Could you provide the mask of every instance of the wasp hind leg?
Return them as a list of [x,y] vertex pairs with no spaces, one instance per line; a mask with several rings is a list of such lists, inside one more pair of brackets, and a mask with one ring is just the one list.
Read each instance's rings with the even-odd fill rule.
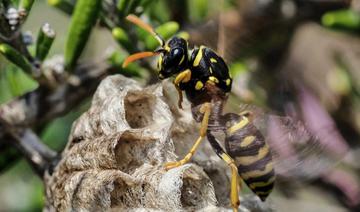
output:
[[210,103],[204,103],[200,109],[200,112],[204,114],[201,124],[200,131],[200,135],[198,139],[197,139],[195,143],[192,147],[189,152],[183,159],[179,161],[169,162],[165,164],[165,169],[167,170],[178,167],[187,163],[195,153],[197,149],[203,140],[206,135],[208,124],[210,114],[211,110],[211,106]]
[[238,170],[233,159],[227,154],[225,152],[216,139],[212,134],[208,133],[207,137],[209,141],[209,142],[216,153],[220,158],[226,162],[231,169],[231,190],[230,194],[231,204],[234,212],[237,212],[240,204],[239,195],[239,191],[241,190],[240,186],[241,186],[239,179]]

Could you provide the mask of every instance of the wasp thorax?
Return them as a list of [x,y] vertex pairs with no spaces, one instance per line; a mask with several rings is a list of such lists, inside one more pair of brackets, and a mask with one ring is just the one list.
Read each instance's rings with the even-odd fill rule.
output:
[[158,61],[159,77],[160,79],[164,79],[167,78],[184,70],[187,68],[188,57],[187,42],[182,38],[177,37],[173,37],[166,43],[162,50],[162,52],[160,56]]

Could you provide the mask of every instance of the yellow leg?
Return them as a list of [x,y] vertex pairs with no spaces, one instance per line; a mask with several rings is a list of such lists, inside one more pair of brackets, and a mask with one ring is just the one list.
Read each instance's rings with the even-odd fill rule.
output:
[[235,164],[233,159],[228,155],[225,153],[223,153],[219,156],[230,166],[231,170],[231,190],[230,194],[231,204],[234,212],[237,212],[240,204],[239,195],[239,181],[238,170]]
[[178,104],[179,108],[182,109],[182,103],[183,99],[182,92],[179,87],[180,82],[181,83],[185,83],[189,81],[190,81],[191,77],[191,73],[190,69],[188,69],[178,74],[175,79],[173,83],[175,86],[178,92],[179,97]]
[[187,163],[195,153],[197,149],[203,140],[206,134],[208,125],[208,122],[211,110],[211,106],[210,103],[204,103],[200,109],[200,112],[204,114],[200,129],[200,135],[198,139],[197,139],[195,143],[192,147],[189,152],[183,159],[179,161],[169,162],[165,164],[165,169],[167,170],[178,167]]

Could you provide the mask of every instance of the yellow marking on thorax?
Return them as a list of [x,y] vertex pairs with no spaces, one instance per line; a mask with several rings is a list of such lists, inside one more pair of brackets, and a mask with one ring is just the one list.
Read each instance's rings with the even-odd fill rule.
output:
[[228,87],[231,83],[231,79],[230,78],[226,80],[226,84]]
[[237,158],[237,161],[242,165],[250,165],[262,159],[267,155],[269,151],[269,147],[266,145],[259,149],[259,150],[257,155],[251,156],[242,156]]
[[246,147],[250,145],[254,142],[256,137],[254,136],[248,136],[244,138],[240,144],[240,147]]
[[209,80],[214,82],[216,83],[219,83],[219,81],[216,77],[212,76],[211,77],[210,75]]
[[197,54],[193,63],[194,68],[195,67],[199,65],[201,60],[203,56],[203,50],[204,46],[200,46],[199,50]]
[[217,60],[214,58],[210,58],[210,62],[213,63],[217,63]]
[[203,84],[201,81],[197,81],[196,86],[195,84],[195,89],[198,90],[202,89],[204,85]]
[[267,181],[265,182],[254,182],[249,185],[250,188],[254,189],[260,187],[264,187],[272,184],[273,182],[274,184],[275,178],[274,176],[272,177]]
[[212,75],[213,71],[211,67],[209,67],[209,70]]
[[271,162],[269,162],[266,166],[264,170],[256,170],[243,173],[241,173],[241,177],[245,180],[252,178],[253,178],[265,175],[269,173],[273,170],[273,163]]
[[231,135],[237,131],[237,130],[241,129],[246,126],[249,122],[249,120],[245,117],[243,117],[242,120],[229,128],[228,128],[227,132],[230,136]]

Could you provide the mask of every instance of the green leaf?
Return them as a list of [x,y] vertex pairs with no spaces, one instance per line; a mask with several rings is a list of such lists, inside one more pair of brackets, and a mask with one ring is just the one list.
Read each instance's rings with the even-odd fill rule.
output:
[[54,30],[52,29],[48,23],[45,23],[41,28],[38,35],[36,45],[36,57],[41,61],[42,61],[46,58],[54,40],[56,35]]
[[19,9],[23,9],[28,13],[31,9],[32,6],[34,2],[34,0],[21,0],[19,4]]
[[334,11],[326,13],[322,18],[322,24],[325,26],[333,28],[340,28],[354,30],[359,30],[360,28],[360,14],[355,11],[351,10],[337,10],[339,11]]
[[144,73],[140,66],[139,66],[134,63],[129,64],[126,68],[122,68],[122,65],[125,59],[126,58],[124,54],[118,52],[114,52],[108,59],[108,62],[115,68],[120,70],[120,73],[126,76],[133,77],[144,77],[142,73]]
[[4,44],[0,44],[0,53],[4,55],[9,61],[16,65],[20,68],[26,72],[30,74],[32,73],[32,66],[28,60],[19,52],[15,49],[9,45],[2,43]]
[[6,79],[7,79],[12,96],[15,97],[22,95],[27,92],[31,91],[37,88],[38,86],[37,82],[35,81],[27,75],[22,71],[14,66],[9,65],[11,66],[8,66],[5,72],[6,74]]
[[95,24],[101,9],[101,0],[78,0],[75,7],[71,21],[66,43],[65,50],[65,64],[67,68],[71,70],[73,68],[81,54],[86,44],[91,32],[92,28]]
[[190,36],[190,34],[188,32],[184,31],[179,31],[181,32],[177,33],[177,36],[186,40],[189,40]]
[[131,49],[132,47],[132,45],[127,34],[123,29],[119,27],[115,27],[112,31],[112,34],[116,41],[121,45],[127,49]]
[[1,104],[10,100],[14,98],[15,97],[22,95],[37,88],[38,87],[38,83],[31,78],[20,69],[15,66],[11,64],[6,64],[6,65],[0,73],[0,104]]
[[48,4],[59,9],[67,14],[71,15],[72,14],[74,9],[74,5],[69,2],[65,0],[47,0]]
[[118,11],[124,14],[125,14],[125,11],[127,7],[130,3],[131,0],[118,0],[117,7]]
[[[163,37],[166,40],[170,38],[174,35],[176,34],[176,33],[179,29],[179,24],[176,22],[168,22],[159,26],[155,29],[157,33]],[[147,49],[151,49],[152,50],[156,48],[159,44],[159,43],[153,36],[148,34],[148,35],[146,38],[145,42]]]

